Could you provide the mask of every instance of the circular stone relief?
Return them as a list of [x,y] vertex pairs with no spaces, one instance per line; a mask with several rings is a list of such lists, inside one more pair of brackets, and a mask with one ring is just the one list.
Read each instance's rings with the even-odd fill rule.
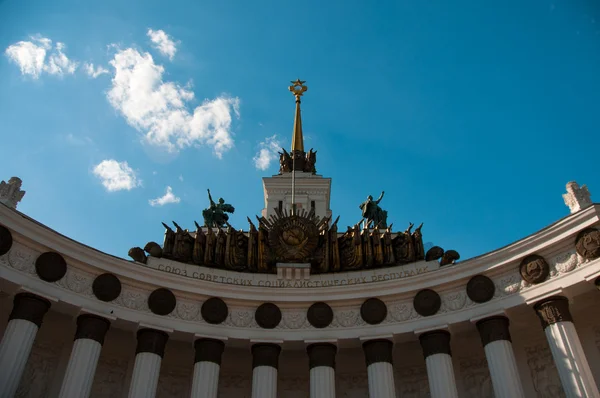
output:
[[581,255],[584,259],[588,260],[592,260],[596,258],[600,257],[600,231],[596,229],[592,228],[586,228],[580,232],[577,236],[575,245],[577,253]]
[[66,273],[67,267],[66,262],[62,255],[54,252],[47,252],[42,254],[36,259],[35,266],[38,276],[43,280],[47,282],[55,282],[61,279]]
[[272,329],[278,326],[282,318],[282,314],[280,309],[275,304],[271,303],[262,303],[257,309],[255,313],[255,319],[258,325],[263,328],[268,329]]
[[318,302],[311,305],[308,310],[307,315],[307,319],[312,326],[316,328],[324,328],[330,325],[333,320],[333,311],[331,307],[327,304],[323,302]]
[[94,281],[92,285],[92,289],[94,294],[99,300],[107,302],[113,301],[115,299],[120,295],[121,291],[121,284],[118,278],[114,275],[110,273],[105,273],[98,276]]
[[221,299],[216,297],[212,297],[205,301],[202,305],[201,310],[201,314],[203,318],[207,323],[214,324],[219,324],[225,321],[228,315],[228,308],[226,303]]
[[479,303],[483,303],[488,301],[492,299],[494,295],[495,291],[495,286],[493,282],[490,278],[483,275],[476,275],[470,279],[467,285],[466,290],[468,297],[474,302]]
[[175,308],[176,304],[176,299],[174,294],[169,290],[165,288],[159,288],[152,292],[148,299],[148,306],[152,312],[158,315],[167,315],[171,313]]
[[441,299],[438,293],[430,289],[425,289],[418,292],[415,297],[413,303],[414,308],[417,313],[422,316],[430,316],[436,314],[439,310],[441,306]]
[[381,323],[386,318],[387,314],[387,307],[385,303],[381,300],[377,298],[368,298],[361,306],[360,313],[363,320],[367,323],[373,325]]
[[546,280],[549,275],[549,266],[543,257],[535,254],[527,256],[523,259],[520,265],[520,273],[522,277],[525,281],[533,284],[537,284],[542,282]]
[[3,254],[9,253],[8,252],[12,246],[13,241],[11,232],[5,227],[0,225],[0,255],[5,255]]

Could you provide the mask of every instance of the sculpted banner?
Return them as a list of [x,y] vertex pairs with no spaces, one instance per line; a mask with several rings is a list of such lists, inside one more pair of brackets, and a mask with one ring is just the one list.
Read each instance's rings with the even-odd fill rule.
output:
[[177,262],[165,259],[149,257],[146,267],[181,276],[204,281],[233,285],[279,288],[313,288],[341,286],[380,282],[405,278],[418,275],[439,269],[440,265],[437,261],[420,262],[397,267],[370,271],[353,272],[314,276],[309,279],[297,280],[277,279],[276,275],[232,272]]

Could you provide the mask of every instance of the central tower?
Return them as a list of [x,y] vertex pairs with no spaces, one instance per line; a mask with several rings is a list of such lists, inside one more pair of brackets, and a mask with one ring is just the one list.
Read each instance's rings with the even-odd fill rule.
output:
[[307,154],[304,147],[301,112],[301,98],[308,88],[304,85],[305,81],[297,80],[290,83],[289,89],[295,97],[295,113],[291,149],[289,153],[284,148],[280,153],[280,169],[278,175],[263,178],[264,198],[265,206],[261,214],[266,218],[276,214],[277,209],[291,213],[294,208],[298,210],[303,209],[307,211],[314,209],[315,215],[322,218],[331,216],[330,201],[331,179],[316,174],[316,152],[311,148]]

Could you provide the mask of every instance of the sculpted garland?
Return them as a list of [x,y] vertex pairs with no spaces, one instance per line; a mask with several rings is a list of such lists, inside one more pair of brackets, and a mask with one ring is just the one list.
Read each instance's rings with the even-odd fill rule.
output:
[[139,263],[146,263],[147,255],[165,258],[180,262],[243,272],[276,273],[276,263],[310,263],[312,273],[324,273],[368,269],[406,264],[424,260],[430,261],[439,260],[441,265],[452,264],[461,257],[455,250],[444,251],[441,247],[434,246],[425,254],[421,230],[423,223],[414,230],[411,222],[404,232],[392,232],[392,224],[387,225],[387,212],[379,206],[384,193],[375,201],[371,195],[360,206],[363,219],[343,232],[338,232],[339,217],[332,222],[329,217],[321,218],[316,216],[313,209],[309,211],[300,208],[296,213],[276,208],[276,214],[269,217],[257,217],[257,225],[248,217],[248,231],[236,230],[229,223],[229,216],[225,213],[233,213],[235,209],[221,198],[215,203],[208,189],[210,206],[203,211],[204,227],[194,221],[196,229],[192,231],[183,228],[173,221],[174,229],[164,223],[165,231],[163,246],[151,241],[142,249],[138,247],[131,248],[128,255]]

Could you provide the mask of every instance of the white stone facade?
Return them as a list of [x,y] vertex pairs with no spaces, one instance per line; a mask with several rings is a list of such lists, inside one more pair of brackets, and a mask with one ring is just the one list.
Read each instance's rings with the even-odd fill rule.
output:
[[[302,209],[308,211],[314,208],[315,214],[322,218],[327,217],[331,217],[332,213],[330,206],[331,178],[325,178],[321,176],[303,172],[295,172],[295,200],[298,210]],[[281,205],[282,210],[286,210],[289,214],[292,208],[292,172],[263,178],[263,184],[265,203],[265,207],[262,211],[262,215],[267,218],[276,214],[276,210]]]
[[[600,320],[597,316],[600,294],[594,282],[600,275],[600,259],[586,260],[575,251],[575,238],[584,228],[600,228],[600,205],[591,205],[514,244],[456,265],[439,268],[438,262],[426,262],[373,270],[309,276],[306,280],[279,281],[276,275],[239,273],[176,263],[168,260],[152,259],[145,265],[106,255],[73,241],[6,207],[0,207],[0,224],[12,231],[13,244],[9,252],[0,257],[0,331],[8,339],[7,324],[14,294],[28,292],[50,299],[52,305],[35,338],[16,393],[16,397],[58,397],[63,384],[73,349],[76,317],[85,311],[111,319],[111,326],[101,350],[90,393],[91,397],[126,397],[135,378],[136,332],[140,325],[168,331],[170,335],[157,377],[156,397],[191,397],[194,368],[193,340],[199,336],[226,339],[218,380],[218,398],[251,397],[253,373],[250,347],[254,341],[276,342],[282,346],[277,373],[277,398],[309,397],[311,389],[306,345],[312,342],[334,342],[338,347],[335,372],[336,397],[369,397],[369,376],[360,342],[385,336],[393,341],[393,385],[396,397],[429,397],[430,391],[427,364],[414,331],[447,327],[451,335],[452,357],[444,357],[446,368],[451,363],[459,397],[492,397],[494,388],[485,350],[472,320],[503,312],[509,319],[515,362],[512,368],[491,372],[507,374],[517,371],[526,397],[552,397],[575,396],[564,388],[554,358],[545,333],[532,307],[534,303],[549,296],[560,295],[569,298],[575,326],[568,333],[576,333],[581,345],[576,354],[585,356],[589,364],[588,383],[600,381]],[[44,282],[36,273],[35,262],[39,255],[48,251],[60,252],[67,262],[67,275],[55,282]],[[522,258],[534,253],[543,256],[550,267],[549,277],[539,285],[525,282],[518,271]],[[116,275],[123,285],[120,295],[111,302],[98,301],[92,290],[93,279],[106,272]],[[466,284],[474,275],[485,275],[493,281],[495,292],[490,302],[473,302],[466,293]],[[174,292],[177,302],[174,311],[164,316],[154,314],[149,308],[148,297],[156,288],[166,288]],[[423,289],[432,289],[441,296],[441,309],[434,315],[425,317],[417,313],[413,305],[415,294]],[[256,308],[265,301],[276,304],[282,311],[282,321],[273,329],[260,328],[254,317]],[[202,304],[210,297],[220,297],[229,308],[225,322],[216,325],[206,322],[201,313]],[[388,312],[381,324],[371,326],[360,316],[361,303],[375,296],[386,304]],[[307,309],[317,301],[327,302],[333,310],[333,322],[325,328],[314,328],[307,319]]]

